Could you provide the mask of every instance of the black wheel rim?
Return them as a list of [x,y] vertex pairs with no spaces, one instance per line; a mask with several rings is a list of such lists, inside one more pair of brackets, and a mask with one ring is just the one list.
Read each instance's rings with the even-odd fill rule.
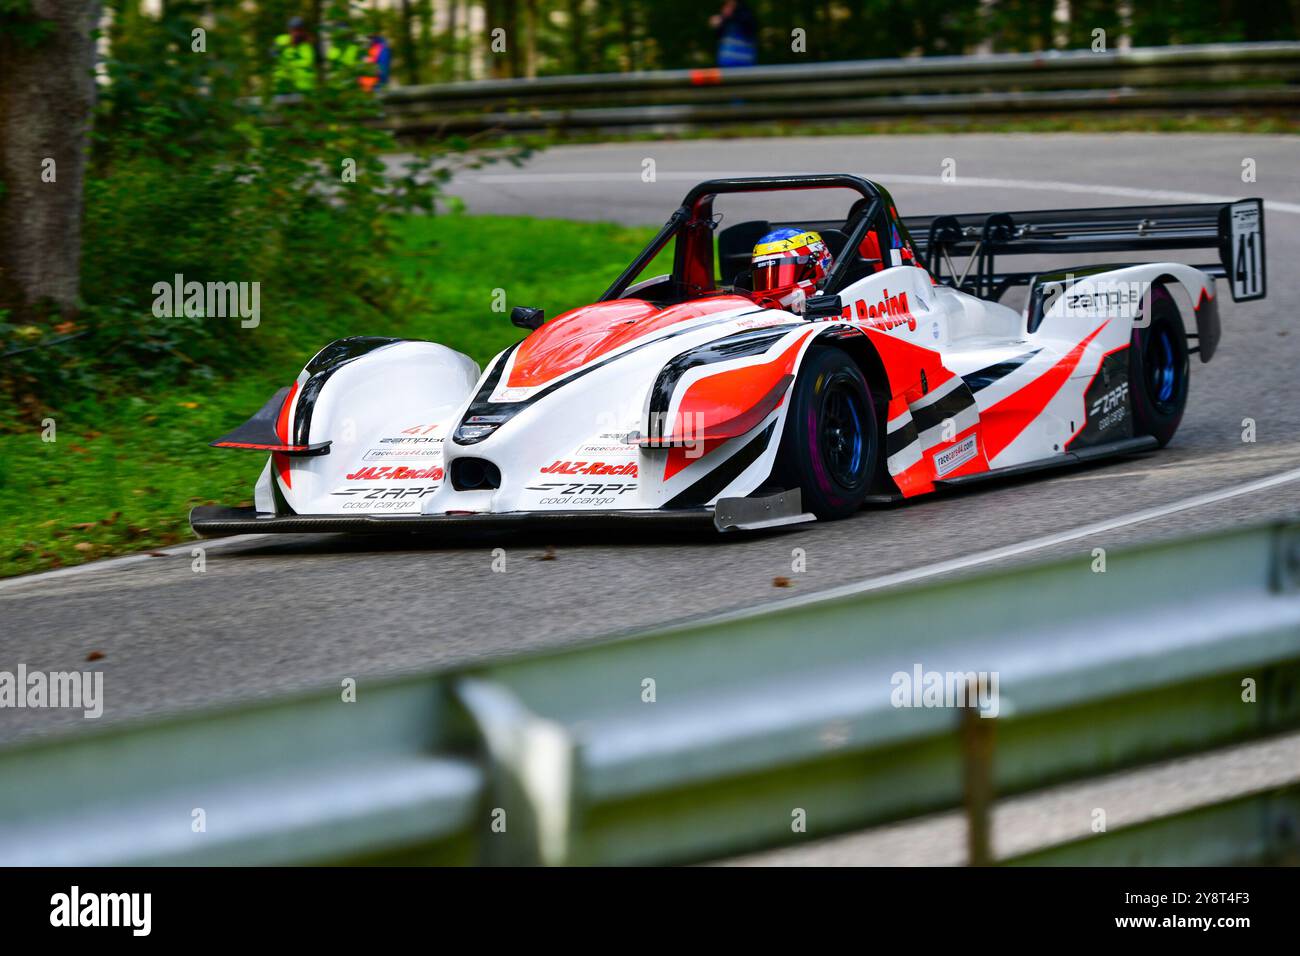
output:
[[849,380],[837,379],[829,383],[824,397],[820,442],[827,469],[833,479],[842,487],[853,488],[861,483],[869,445],[865,434],[866,410],[861,396]]

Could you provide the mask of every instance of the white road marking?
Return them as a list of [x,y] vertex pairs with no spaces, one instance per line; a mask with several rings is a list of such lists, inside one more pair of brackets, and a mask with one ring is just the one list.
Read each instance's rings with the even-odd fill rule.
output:
[[53,578],[68,577],[96,571],[112,570],[142,562],[153,560],[159,556],[187,555],[194,547],[202,547],[205,551],[218,550],[233,544],[248,542],[267,537],[262,534],[245,534],[217,539],[199,539],[186,543],[137,554],[123,556],[32,574],[0,580],[0,591],[5,589]]
[[[1027,180],[962,176],[950,182],[942,182],[938,176],[888,172],[868,172],[861,174],[866,178],[886,184],[928,185],[940,189],[971,187],[1013,189],[1059,193],[1093,195],[1097,194],[1156,201],[1195,203],[1233,202],[1243,197],[1181,191],[1059,181]],[[627,182],[641,182],[641,174],[637,172],[550,172],[487,174],[465,177],[470,181],[486,185],[501,184],[535,185],[566,183]],[[655,178],[660,181],[678,181],[696,183],[710,179],[783,174],[769,171],[733,172],[660,171]],[[1270,211],[1300,215],[1300,204],[1265,199],[1265,208]]]
[[1300,481],[1300,467],[1240,485],[1185,499],[1181,501],[1081,526],[1077,528],[870,579],[718,615],[710,615],[688,622],[690,626],[698,626],[701,621],[722,622],[861,594],[914,582],[1010,558],[1212,504],[1286,484]]

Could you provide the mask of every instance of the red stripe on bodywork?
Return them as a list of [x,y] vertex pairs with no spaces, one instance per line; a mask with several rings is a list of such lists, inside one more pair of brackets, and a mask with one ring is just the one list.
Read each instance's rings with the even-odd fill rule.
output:
[[1037,378],[989,408],[980,412],[984,452],[990,462],[1022,433],[1059,391],[1078,365],[1087,347],[1108,323],[1108,319],[1078,344],[1058,362]]
[[522,342],[518,348],[507,381],[509,387],[538,386],[575,370],[635,340],[673,325],[717,312],[753,306],[751,299],[730,295],[719,295],[660,309],[641,299],[622,299],[594,304],[569,311],[546,323]]
[[[283,444],[288,445],[288,427],[290,414],[299,386],[295,381],[287,395],[277,418],[275,429],[277,436]],[[291,482],[290,459],[286,455],[279,453],[273,453],[273,461],[278,474],[286,488],[291,488]]]
[[[892,396],[905,395],[909,404],[918,400],[953,377],[953,373],[942,365],[941,358],[937,351],[902,340],[882,330],[868,328],[863,330],[879,354],[887,375]],[[923,376],[925,380],[925,388],[921,385]]]
[[212,442],[213,447],[233,448],[285,452],[301,452],[310,450],[310,446],[289,445],[277,444],[273,445],[268,444],[226,441]]
[[663,480],[667,481],[695,461],[707,455],[724,442],[722,441],[701,441],[698,447],[690,448],[681,445],[669,447],[667,455]]
[[802,346],[816,330],[810,329],[803,333],[779,355],[767,362],[733,368],[699,378],[688,387],[679,404],[677,414],[667,434],[673,436],[698,436],[708,439],[735,437],[753,428],[765,416],[779,405],[793,377],[794,367]]

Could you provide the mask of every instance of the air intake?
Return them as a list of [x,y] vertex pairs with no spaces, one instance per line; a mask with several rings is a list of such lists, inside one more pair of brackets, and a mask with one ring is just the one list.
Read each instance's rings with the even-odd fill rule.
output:
[[501,474],[499,468],[491,462],[481,458],[468,457],[456,459],[451,463],[450,476],[453,488],[458,491],[468,491],[500,488]]

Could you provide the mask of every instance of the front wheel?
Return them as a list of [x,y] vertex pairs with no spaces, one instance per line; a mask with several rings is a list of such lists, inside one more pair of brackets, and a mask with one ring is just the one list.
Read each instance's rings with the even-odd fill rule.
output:
[[1171,440],[1182,419],[1188,395],[1189,369],[1189,354],[1186,333],[1181,315],[1167,287],[1156,285],[1151,288],[1150,323],[1133,331],[1130,347],[1130,381],[1135,434],[1154,436],[1162,447]]
[[877,468],[880,447],[878,421],[872,397],[862,373],[850,356],[840,349],[814,345],[803,364],[791,393],[790,406],[773,476],[784,488],[800,488],[804,508],[823,520],[846,517],[860,508]]

